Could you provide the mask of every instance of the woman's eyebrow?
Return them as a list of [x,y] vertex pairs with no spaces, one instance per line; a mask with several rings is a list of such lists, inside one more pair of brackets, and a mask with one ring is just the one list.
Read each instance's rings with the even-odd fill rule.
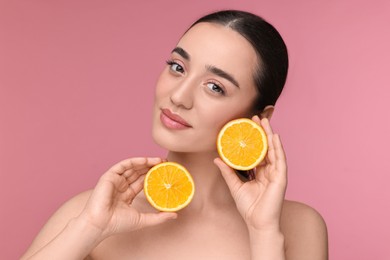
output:
[[[206,70],[216,75],[226,79],[232,83],[234,85],[239,88],[239,84],[237,80],[230,74],[226,72],[221,69],[214,66],[208,65],[206,66]],[[174,48],[171,53],[176,53],[178,54],[188,61],[190,61],[190,57],[189,53],[182,48],[177,46],[177,47]]]
[[175,53],[177,53],[185,59],[189,61],[190,61],[190,56],[183,48],[179,47],[175,47],[172,51],[171,53],[177,52]]
[[207,67],[206,65],[206,70],[216,75],[226,79],[236,86],[236,87],[240,88],[239,85],[238,81],[230,74],[214,66],[208,65]]

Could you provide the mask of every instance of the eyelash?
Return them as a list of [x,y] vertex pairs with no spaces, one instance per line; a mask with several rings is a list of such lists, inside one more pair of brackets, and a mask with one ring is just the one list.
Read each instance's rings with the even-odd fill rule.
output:
[[[168,66],[169,64],[170,68],[170,69],[176,72],[183,73],[184,71],[183,66],[182,66],[176,62],[172,60],[167,60],[166,62]],[[181,72],[173,69],[172,68],[173,65],[176,65],[181,68],[182,71]]]
[[223,95],[227,95],[226,94],[225,92],[224,89],[214,82],[209,82],[205,84],[207,85],[206,86],[210,84],[212,84],[217,87],[218,87],[219,91],[220,92],[216,92],[211,89],[209,90],[219,94]]
[[[166,64],[170,66],[170,69],[174,71],[174,72],[183,73],[184,71],[183,67],[179,64],[173,60],[168,60],[167,59]],[[207,88],[207,85],[212,84],[217,87],[220,91],[221,92],[216,92],[210,89],[210,91],[211,91],[218,94],[225,96],[226,94],[225,90],[216,83],[214,82],[207,82],[206,85]],[[172,65],[173,66],[176,65],[181,68],[182,72],[172,69]]]

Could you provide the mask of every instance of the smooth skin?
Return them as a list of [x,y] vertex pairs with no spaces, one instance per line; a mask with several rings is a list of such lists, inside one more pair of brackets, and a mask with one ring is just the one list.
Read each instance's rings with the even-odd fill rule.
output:
[[[130,158],[119,162],[102,175],[94,189],[80,194],[65,203],[50,219],[21,259],[241,259],[279,259],[320,260],[328,258],[326,226],[321,216],[313,209],[301,203],[288,201],[284,198],[287,185],[287,162],[279,135],[273,132],[269,122],[274,108],[270,106],[256,116],[251,115],[250,106],[257,92],[252,82],[253,68],[257,65],[254,51],[247,41],[231,29],[208,23],[200,23],[188,31],[176,45],[187,54],[177,50],[172,52],[169,63],[160,75],[156,88],[152,134],[155,142],[168,150],[167,158]],[[256,180],[244,181],[218,157],[215,140],[219,131],[226,122],[239,117],[251,118],[265,129],[269,142],[269,150],[265,161],[256,168]],[[163,161],[173,161],[184,165],[192,175],[196,186],[196,193],[191,203],[185,208],[176,213],[161,213],[152,208],[141,191],[145,174],[151,167]],[[159,119],[162,108],[169,109],[186,120],[192,126],[183,130],[168,129]],[[211,71],[210,67],[216,67],[232,75],[239,85],[238,87],[225,77]]]

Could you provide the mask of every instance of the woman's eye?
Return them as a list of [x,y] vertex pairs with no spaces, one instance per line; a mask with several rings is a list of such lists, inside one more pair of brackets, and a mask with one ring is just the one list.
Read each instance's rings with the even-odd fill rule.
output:
[[171,70],[175,72],[184,73],[184,70],[182,66],[177,63],[173,61],[169,60],[168,62],[167,60],[167,63],[170,67]]
[[214,83],[207,83],[207,86],[211,91],[222,94],[223,96],[225,93],[225,92],[221,87]]

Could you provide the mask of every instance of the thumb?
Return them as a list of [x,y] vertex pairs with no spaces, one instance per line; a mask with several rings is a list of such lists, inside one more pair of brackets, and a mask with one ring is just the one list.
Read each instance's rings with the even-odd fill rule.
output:
[[226,164],[219,158],[215,158],[214,160],[214,164],[216,164],[220,170],[222,175],[226,182],[230,190],[233,197],[242,185],[243,183],[239,178],[234,170]]
[[173,212],[162,212],[158,213],[141,213],[139,223],[139,228],[143,228],[149,226],[157,225],[167,221],[168,220],[177,218],[177,213]]

